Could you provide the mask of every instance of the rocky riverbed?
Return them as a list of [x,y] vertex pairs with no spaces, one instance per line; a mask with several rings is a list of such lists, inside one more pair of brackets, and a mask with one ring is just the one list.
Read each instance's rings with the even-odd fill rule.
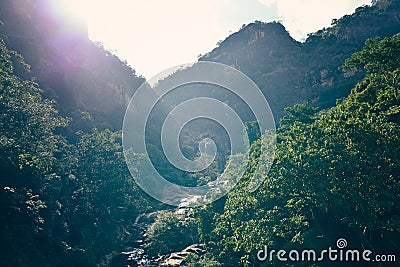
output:
[[[135,220],[132,229],[137,234],[135,240],[130,241],[126,247],[126,249],[120,252],[115,252],[109,256],[105,264],[106,266],[119,267],[142,267],[165,266],[163,267],[172,266],[183,266],[186,257],[192,254],[200,256],[205,253],[203,245],[199,244],[194,244],[187,247],[183,250],[164,255],[160,255],[156,257],[150,257],[147,253],[144,245],[147,235],[147,229],[155,220],[160,212],[166,212],[164,211],[157,211],[152,213],[140,214]],[[177,208],[174,212],[181,215],[185,214],[185,210]]]

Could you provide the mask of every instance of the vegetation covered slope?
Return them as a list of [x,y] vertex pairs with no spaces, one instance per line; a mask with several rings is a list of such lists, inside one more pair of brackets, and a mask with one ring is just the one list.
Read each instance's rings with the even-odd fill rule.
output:
[[[261,265],[256,259],[257,251],[265,244],[278,248],[311,247],[316,249],[331,246],[338,237],[345,237],[351,246],[369,248],[378,253],[393,253],[399,246],[399,86],[399,37],[369,40],[365,48],[346,62],[344,73],[337,69],[348,55],[360,48],[365,39],[376,35],[387,36],[399,31],[399,1],[380,0],[372,7],[363,7],[354,14],[335,21],[332,27],[311,35],[304,44],[294,42],[280,24],[250,24],[203,58],[222,62],[236,66],[253,78],[266,93],[278,117],[283,116],[283,107],[305,101],[321,107],[332,106],[337,97],[345,96],[360,76],[367,74],[347,98],[331,109],[319,112],[311,106],[299,105],[289,108],[281,121],[278,136],[279,141],[275,162],[263,186],[252,194],[246,190],[247,182],[257,162],[262,165],[265,158],[257,149],[262,139],[253,144],[252,165],[239,186],[224,199],[197,211],[194,217],[199,226],[199,239],[208,246],[208,253],[198,262],[187,263],[214,266]],[[137,187],[124,162],[119,131],[111,131],[119,128],[126,102],[130,94],[142,81],[133,70],[109,52],[89,42],[84,27],[78,23],[70,25],[50,11],[42,8],[51,6],[51,0],[0,1],[0,19],[5,22],[1,29],[0,52],[0,266],[83,266],[110,265],[112,256],[135,243],[138,234],[133,226],[136,215],[158,206]],[[153,225],[148,242],[153,254],[173,251],[170,245],[184,246],[198,238],[187,234],[184,227],[195,234],[193,217],[184,226],[168,213]],[[175,237],[174,243],[157,238]],[[187,148],[192,158],[194,153]],[[179,231],[177,236],[171,230]]]
[[371,6],[366,6],[358,8],[355,13],[332,21],[332,26],[310,34],[304,43],[296,42],[279,22],[267,23],[257,22],[246,25],[239,31],[233,34],[223,41],[214,50],[203,56],[198,60],[215,61],[236,67],[250,77],[260,87],[270,104],[277,121],[284,115],[284,108],[299,103],[307,102],[320,108],[326,108],[331,107],[336,103],[336,99],[345,97],[349,94],[351,89],[363,75],[352,70],[344,73],[338,70],[346,58],[362,48],[366,39],[378,36],[383,37],[390,37],[400,31],[400,19],[398,15],[400,11],[400,1],[382,0]]
[[107,255],[119,250],[138,236],[135,230],[131,229],[135,216],[149,208],[149,202],[134,182],[126,166],[122,152],[120,132],[94,129],[86,132],[80,131],[74,135],[73,142],[68,140],[61,132],[71,132],[70,120],[60,115],[55,101],[43,98],[43,90],[34,80],[22,78],[19,73],[23,72],[28,73],[28,67],[20,55],[8,49],[0,37],[0,202],[0,266],[93,266],[105,260]]
[[[368,40],[364,49],[356,53],[344,63],[343,70],[355,68],[366,72],[364,79],[357,84],[349,96],[331,109],[317,113],[315,108],[305,105],[297,105],[292,108],[287,109],[288,115],[281,120],[281,126],[278,132],[278,143],[274,163],[263,185],[256,191],[252,193],[247,190],[247,178],[251,176],[253,168],[249,169],[240,186],[230,193],[226,199],[199,210],[197,214],[201,240],[207,244],[211,253],[210,260],[217,260],[225,266],[256,266],[273,264],[286,265],[276,259],[262,263],[257,260],[257,252],[266,245],[273,249],[314,249],[318,251],[335,246],[337,238],[345,238],[351,248],[368,249],[377,254],[397,254],[400,237],[400,183],[399,179],[400,131],[400,36],[390,38]],[[263,165],[265,158],[255,150],[252,157],[253,162]],[[327,261],[316,263],[316,266],[326,266],[337,263]],[[297,262],[295,266],[309,266],[310,262],[305,261],[301,263]],[[287,266],[292,266],[293,262],[288,262]],[[258,146],[262,139],[253,145]],[[378,266],[371,262],[369,266]]]
[[98,127],[111,127],[116,130],[121,128],[123,115],[130,96],[138,86],[143,83],[144,79],[136,75],[134,70],[109,51],[105,50],[100,44],[95,44],[89,40],[85,24],[78,21],[74,18],[68,17],[61,11],[57,1],[45,0],[23,0],[19,1],[5,0],[0,2],[0,19],[4,24],[0,29],[0,35],[5,41],[8,47],[22,55],[31,67],[31,73],[20,73],[18,69],[16,71],[25,78],[36,77],[36,81],[40,84],[47,98],[56,99],[63,115],[75,118],[73,125],[76,129],[85,127],[89,129],[94,125]]

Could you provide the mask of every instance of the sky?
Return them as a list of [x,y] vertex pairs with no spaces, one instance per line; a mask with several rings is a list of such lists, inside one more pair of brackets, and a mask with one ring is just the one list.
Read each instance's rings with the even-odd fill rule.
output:
[[149,78],[166,69],[181,64],[196,61],[199,54],[204,54],[215,48],[218,41],[223,40],[232,33],[238,31],[241,26],[257,20],[266,22],[275,21],[281,21],[293,38],[300,41],[304,40],[307,34],[329,26],[332,20],[354,12],[355,8],[365,4],[370,4],[371,0],[115,0],[111,1],[101,0],[61,0],[65,11],[78,18],[86,20],[90,39],[99,42],[125,60],[135,69],[137,74]]

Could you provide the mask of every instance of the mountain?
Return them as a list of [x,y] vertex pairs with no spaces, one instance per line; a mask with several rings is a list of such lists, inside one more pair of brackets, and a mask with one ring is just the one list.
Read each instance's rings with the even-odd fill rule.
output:
[[[397,2],[382,0],[371,6],[364,6],[357,9],[354,14],[333,20],[331,27],[311,34],[303,44],[293,39],[280,22],[265,23],[257,21],[244,26],[237,32],[232,34],[223,41],[213,50],[200,58],[199,61],[209,61],[222,63],[238,69],[250,77],[259,87],[269,102],[277,124],[285,113],[285,109],[296,104],[307,102],[320,109],[324,109],[334,106],[338,99],[346,97],[354,86],[364,75],[363,70],[350,69],[345,71],[339,69],[346,59],[363,47],[367,38],[378,36],[385,37],[400,32],[400,6]],[[192,84],[183,86],[164,97],[150,117],[148,121],[151,126],[146,136],[146,141],[152,146],[149,150],[150,156],[164,177],[176,183],[193,186],[206,177],[212,180],[223,170],[227,157],[226,151],[230,151],[230,140],[224,129],[216,123],[197,120],[193,122],[181,132],[180,145],[191,151],[193,155],[198,155],[198,142],[206,137],[218,141],[217,165],[207,173],[189,177],[173,168],[164,168],[169,165],[167,159],[162,156],[161,131],[165,119],[178,103],[182,103],[187,100],[199,97],[208,97],[222,101],[233,109],[248,126],[255,118],[251,111],[243,101],[236,95],[211,85],[203,85]],[[166,88],[183,80],[191,74],[191,70],[195,70],[196,64],[192,67],[180,70],[159,81],[158,86]],[[249,133],[257,137],[251,141],[260,137],[259,133]],[[158,90],[156,85],[153,89]]]
[[354,70],[350,70],[345,73],[338,69],[351,54],[361,49],[367,39],[378,36],[383,37],[389,37],[400,32],[400,3],[396,1],[390,1],[382,0],[371,6],[363,6],[356,9],[355,13],[332,21],[331,27],[309,34],[305,42],[301,43],[294,40],[279,22],[265,23],[256,21],[247,25],[221,42],[214,50],[199,58],[200,61],[214,61],[232,66],[240,70],[251,78],[260,88],[268,100],[276,119],[279,120],[284,114],[284,108],[299,103],[307,102],[322,109],[333,106],[337,99],[347,96],[351,89],[363,74]]
[[[359,7],[355,13],[333,21],[332,27],[310,34],[304,43],[294,41],[280,23],[251,23],[230,36],[212,51],[199,59],[221,62],[238,68],[254,80],[269,100],[277,119],[282,118],[278,128],[274,164],[267,170],[262,169],[271,162],[270,154],[262,152],[260,148],[267,138],[261,137],[251,116],[240,117],[253,132],[249,163],[243,176],[237,177],[240,171],[232,168],[225,177],[241,181],[226,197],[197,209],[180,209],[178,214],[171,212],[161,212],[147,230],[140,220],[153,218],[156,210],[171,208],[150,198],[135,181],[143,162],[143,155],[133,155],[134,167],[127,169],[120,130],[123,113],[130,96],[143,81],[129,65],[99,45],[89,41],[85,24],[62,15],[51,0],[2,0],[0,4],[0,179],[0,266],[137,266],[148,261],[147,255],[180,251],[168,259],[181,259],[185,266],[265,266],[257,260],[257,252],[266,245],[276,249],[326,249],[347,240],[351,249],[367,249],[388,257],[398,251],[400,236],[399,178],[400,168],[400,73],[399,0],[379,0],[372,6]],[[181,87],[160,101],[146,121],[146,145],[154,167],[167,179],[177,184],[192,186],[208,183],[222,171],[227,157],[218,155],[210,168],[196,173],[178,172],[162,152],[160,133],[164,121],[176,104],[194,97],[210,96],[233,106],[235,112],[250,113],[244,102],[213,86]],[[182,154],[193,161],[200,150],[199,141],[204,137],[213,138],[223,154],[230,148],[224,128],[203,120],[196,124],[191,121],[188,128],[182,128]],[[258,166],[265,181],[256,191],[250,192],[247,186]],[[160,81],[147,96],[154,96],[162,84],[172,82],[189,69],[185,69]],[[138,125],[132,124],[130,134],[143,133]],[[284,108],[305,101],[320,109],[301,103],[287,109],[284,117]],[[204,243],[204,245],[185,248],[189,243]],[[337,264],[325,261],[317,265],[330,266]],[[152,97],[147,97],[139,106],[148,104]],[[166,257],[161,255],[152,259],[157,262]],[[189,254],[197,249],[202,255]],[[389,37],[365,40],[374,36]],[[336,99],[346,97],[335,105]],[[270,264],[283,265],[275,260]],[[344,64],[344,71],[337,69]]]
[[18,1],[6,0],[0,2],[0,21],[4,22],[0,30],[0,35],[5,41],[8,48],[17,52],[23,56],[25,60],[31,67],[31,73],[18,73],[25,77],[36,77],[36,81],[41,85],[45,97],[56,100],[63,115],[74,118],[75,129],[82,127],[89,129],[94,126],[102,128],[109,127],[120,130],[124,112],[130,96],[138,86],[143,83],[144,79],[136,75],[134,70],[112,53],[106,50],[99,44],[95,44],[89,40],[86,25],[75,18],[68,17],[65,13],[60,11],[60,5],[57,1],[45,0],[24,0]]
[[109,259],[137,239],[139,231],[133,225],[136,216],[157,206],[138,186],[126,166],[121,141],[121,135],[120,131],[125,108],[130,96],[145,79],[137,76],[131,67],[107,50],[89,40],[85,24],[64,16],[57,9],[57,1],[43,0],[0,1],[0,193],[0,266],[95,266]]
[[[386,266],[398,266],[396,259],[400,238],[399,166],[400,142],[400,97],[399,93],[400,36],[368,39],[364,48],[345,61],[344,69],[365,69],[365,76],[351,91],[350,95],[331,108],[319,113],[313,106],[297,105],[287,110],[287,114],[281,121],[281,126],[277,131],[277,145],[271,169],[262,172],[266,180],[254,193],[250,189],[252,176],[258,174],[252,163],[237,186],[223,199],[200,209],[194,217],[199,223],[200,241],[205,243],[208,253],[200,261],[214,264],[209,266],[336,266],[339,260],[341,266],[377,266],[381,255],[387,255]],[[262,138],[255,143],[251,161],[264,169],[271,157],[266,153],[257,152],[261,144],[268,144],[270,138]],[[323,256],[328,249],[334,248],[335,256]],[[371,257],[361,257],[362,252],[371,251]],[[282,256],[275,256],[272,251],[283,251]],[[314,257],[304,256],[310,250],[314,252]],[[361,256],[349,257],[349,250]],[[192,266],[201,259],[191,259]],[[339,250],[344,256],[338,260]]]

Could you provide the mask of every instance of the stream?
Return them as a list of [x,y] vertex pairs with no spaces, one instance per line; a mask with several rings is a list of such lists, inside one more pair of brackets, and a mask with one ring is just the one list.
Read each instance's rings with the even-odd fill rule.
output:
[[144,246],[145,240],[147,236],[147,229],[155,220],[160,212],[171,211],[182,215],[186,213],[187,205],[189,203],[196,200],[196,198],[182,200],[181,205],[175,209],[160,210],[148,213],[144,213],[137,216],[134,221],[129,230],[125,230],[130,233],[134,233],[134,237],[126,242],[125,250],[119,252],[115,251],[111,254],[107,256],[103,262],[98,266],[125,267],[142,267],[165,266],[180,266],[180,264],[189,253],[200,254],[204,252],[202,246],[197,244],[188,247],[182,251],[156,257],[151,257],[147,255]]
[[147,236],[146,232],[150,224],[153,223],[157,216],[160,211],[154,212],[141,214],[137,216],[132,227],[133,232],[137,233],[138,238],[131,243],[129,248],[119,254],[114,256],[111,262],[110,266],[115,267],[120,267],[124,266],[128,267],[146,267],[159,266],[160,262],[168,256],[162,256],[158,258],[152,258],[148,256],[145,252],[144,245],[144,240]]

